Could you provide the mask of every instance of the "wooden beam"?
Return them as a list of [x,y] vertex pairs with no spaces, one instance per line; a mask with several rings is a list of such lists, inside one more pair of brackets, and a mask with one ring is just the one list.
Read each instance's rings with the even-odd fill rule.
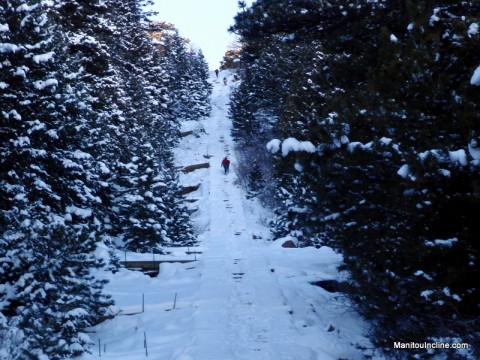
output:
[[191,186],[188,186],[182,187],[181,192],[184,195],[195,191],[198,190],[201,184],[199,182],[199,184]]
[[202,164],[197,164],[184,167],[181,171],[184,173],[188,173],[194,171],[198,169],[205,168],[209,168],[210,166],[210,164],[208,163],[200,163]]
[[190,135],[193,134],[193,131],[184,131],[186,132],[181,132],[181,137],[185,137]]

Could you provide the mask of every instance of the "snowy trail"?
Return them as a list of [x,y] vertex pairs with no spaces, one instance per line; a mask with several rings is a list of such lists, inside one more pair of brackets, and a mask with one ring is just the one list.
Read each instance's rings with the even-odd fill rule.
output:
[[[192,218],[199,234],[199,255],[185,254],[186,249],[172,249],[167,258],[197,260],[191,263],[162,263],[158,277],[151,278],[139,272],[122,269],[116,274],[106,273],[99,274],[110,280],[105,290],[113,296],[120,315],[95,327],[90,335],[93,342],[92,353],[82,356],[81,360],[104,359],[138,360],[146,358],[158,360],[347,360],[380,359],[371,350],[371,345],[364,335],[367,329],[364,322],[349,308],[342,294],[329,292],[311,284],[319,280],[342,280],[337,268],[342,262],[341,256],[328,247],[295,249],[286,249],[281,246],[283,241],[266,241],[270,235],[269,230],[260,220],[271,216],[255,199],[246,200],[235,170],[237,163],[233,141],[230,135],[231,121],[227,118],[229,95],[234,83],[225,85],[212,76],[212,112],[210,117],[199,122],[184,122],[184,130],[194,130],[194,134],[183,138],[175,152],[178,167],[202,163],[208,160],[211,166],[179,176],[183,186],[202,184],[196,192],[187,195],[195,212]],[[224,174],[220,164],[226,154],[231,161],[230,173]],[[151,260],[151,255],[129,253],[128,258]],[[121,258],[128,254],[118,253]]]
[[[193,345],[197,350],[195,359],[201,360],[224,359],[225,354],[229,354],[229,359],[291,359],[291,352],[295,353],[298,360],[316,358],[311,350],[303,348],[292,341],[296,334],[287,303],[280,289],[266,257],[252,242],[252,236],[244,215],[242,193],[235,171],[236,159],[230,134],[231,122],[226,118],[229,87],[218,83],[213,89],[212,100],[212,116],[205,122],[206,137],[212,161],[209,171],[210,225],[209,233],[202,244],[204,248],[202,278],[202,282],[196,302],[197,311],[194,317],[194,331],[202,335],[197,336]],[[232,163],[230,172],[224,176],[220,167],[220,160],[227,155]],[[217,324],[228,324],[227,332]]]

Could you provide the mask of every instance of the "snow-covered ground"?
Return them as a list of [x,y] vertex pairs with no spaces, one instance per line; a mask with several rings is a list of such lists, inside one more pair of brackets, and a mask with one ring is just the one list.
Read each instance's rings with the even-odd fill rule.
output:
[[[195,129],[195,134],[183,138],[176,152],[177,166],[184,166],[209,162],[211,167],[180,175],[183,186],[201,184],[199,189],[186,197],[198,200],[190,204],[196,210],[193,219],[199,234],[200,246],[194,250],[202,253],[186,255],[185,249],[173,249],[168,259],[197,260],[189,263],[162,263],[159,276],[153,279],[140,272],[123,269],[115,275],[107,274],[110,281],[105,290],[112,295],[120,315],[95,327],[90,335],[96,345],[92,347],[92,354],[83,356],[81,360],[101,359],[130,360],[147,358],[162,360],[315,360],[382,358],[372,352],[371,345],[364,335],[368,331],[367,326],[349,306],[348,300],[340,293],[332,293],[311,284],[319,280],[340,279],[337,267],[343,259],[329,248],[283,248],[280,242],[269,241],[269,229],[264,225],[271,215],[254,200],[247,200],[238,180],[235,170],[236,160],[233,141],[230,136],[231,123],[227,116],[229,94],[235,83],[230,73],[221,72],[219,78],[228,77],[229,82],[226,86],[212,74],[213,92],[211,99],[213,108],[211,117],[200,122],[186,122],[183,131]],[[228,175],[223,174],[220,162],[227,154],[232,163]],[[127,261],[142,256],[127,254]]]

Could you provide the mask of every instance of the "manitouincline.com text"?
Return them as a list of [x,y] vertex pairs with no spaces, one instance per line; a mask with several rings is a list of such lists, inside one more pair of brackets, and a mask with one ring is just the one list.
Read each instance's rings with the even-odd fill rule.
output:
[[470,344],[464,343],[457,343],[435,342],[406,342],[408,343],[400,342],[394,342],[394,348],[397,349],[468,349]]

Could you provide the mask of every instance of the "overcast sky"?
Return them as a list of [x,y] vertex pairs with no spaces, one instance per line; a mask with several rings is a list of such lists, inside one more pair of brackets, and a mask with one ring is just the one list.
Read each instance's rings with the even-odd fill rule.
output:
[[[154,10],[158,12],[158,16],[153,19],[163,20],[175,24],[181,36],[190,39],[194,45],[201,49],[209,65],[211,70],[219,67],[219,63],[222,59],[224,53],[235,39],[234,35],[228,33],[227,28],[234,23],[233,18],[239,10],[238,7],[238,0],[154,0]],[[254,0],[246,0],[247,4],[251,4]]]

